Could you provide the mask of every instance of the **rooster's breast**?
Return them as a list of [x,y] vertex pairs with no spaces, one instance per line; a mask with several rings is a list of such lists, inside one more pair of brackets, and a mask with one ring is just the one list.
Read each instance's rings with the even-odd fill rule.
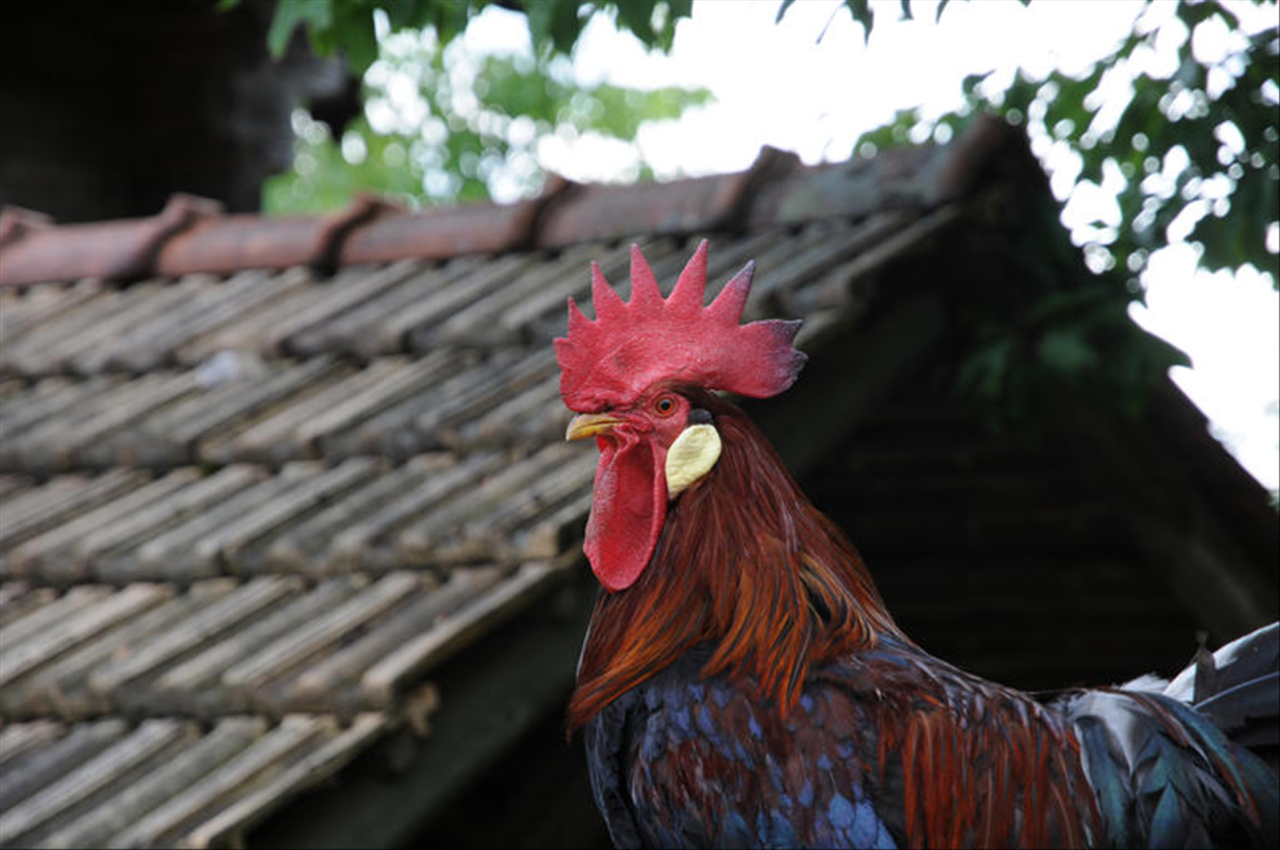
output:
[[874,731],[854,695],[818,678],[808,683],[796,709],[784,719],[774,704],[757,701],[751,681],[733,682],[723,675],[702,679],[697,675],[709,653],[695,650],[608,705],[584,728],[593,792],[618,847],[897,847],[892,813],[879,811],[876,802],[897,771],[882,772],[874,762],[878,748]]

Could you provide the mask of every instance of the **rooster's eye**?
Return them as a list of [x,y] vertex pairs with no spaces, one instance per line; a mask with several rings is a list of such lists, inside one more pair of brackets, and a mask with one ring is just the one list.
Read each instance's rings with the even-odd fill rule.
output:
[[654,410],[661,416],[668,416],[675,412],[677,405],[675,399],[670,396],[661,396],[654,402]]

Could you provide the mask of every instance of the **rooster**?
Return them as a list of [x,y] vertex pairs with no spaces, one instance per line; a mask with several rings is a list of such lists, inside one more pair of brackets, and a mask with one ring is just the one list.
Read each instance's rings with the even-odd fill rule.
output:
[[575,412],[566,439],[594,438],[600,455],[583,549],[602,588],[582,650],[568,713],[569,731],[582,729],[595,801],[618,847],[1180,846],[1277,845],[1277,780],[1273,769],[1232,737],[1275,734],[1277,627],[1271,626],[1225,648],[1173,682],[1071,692],[1044,700],[979,678],[927,654],[904,634],[887,611],[861,558],[839,529],[811,505],[759,430],[719,391],[762,399],[785,391],[796,379],[806,359],[792,344],[800,322],[776,320],[739,324],[755,268],[750,263],[705,307],[707,244],[704,240],[665,299],[641,251],[631,248],[631,297],[624,303],[593,264],[593,321],[570,299],[568,336],[555,340],[563,401]]

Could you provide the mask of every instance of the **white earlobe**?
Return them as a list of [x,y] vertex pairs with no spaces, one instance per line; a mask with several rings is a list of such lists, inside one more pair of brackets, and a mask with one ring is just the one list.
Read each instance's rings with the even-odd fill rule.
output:
[[669,499],[673,499],[682,491],[705,475],[714,467],[721,453],[721,441],[716,429],[710,424],[695,424],[685,429],[671,445],[666,456],[665,473]]

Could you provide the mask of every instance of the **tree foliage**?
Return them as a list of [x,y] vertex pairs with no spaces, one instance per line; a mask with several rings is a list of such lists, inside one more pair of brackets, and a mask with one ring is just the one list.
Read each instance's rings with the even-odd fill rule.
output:
[[[959,390],[984,402],[996,422],[1021,427],[1041,416],[1058,389],[1073,386],[1135,415],[1170,365],[1190,365],[1182,351],[1138,329],[1129,318],[1128,305],[1143,296],[1139,278],[1151,253],[1188,239],[1199,247],[1199,265],[1212,271],[1252,265],[1277,284],[1280,201],[1280,86],[1280,30],[1275,26],[1247,34],[1229,6],[1219,0],[1178,0],[1177,5],[1147,1],[1127,38],[1078,78],[1057,70],[1040,79],[1020,70],[1006,89],[994,88],[984,74],[964,79],[965,106],[953,113],[927,120],[919,109],[903,109],[891,123],[863,135],[854,146],[861,151],[954,137],[979,113],[994,113],[1023,128],[1043,160],[1050,149],[1079,165],[1071,193],[1086,185],[1098,191],[1113,187],[1114,207],[1075,235],[1095,276],[1074,280],[1067,290],[1049,283],[1037,302],[1012,314],[991,310],[973,318],[973,348],[959,368]],[[875,9],[865,0],[845,0],[844,7],[871,38]],[[1157,73],[1146,61],[1159,45],[1176,44],[1176,66]],[[1034,250],[1042,251],[1062,229],[1057,221],[1048,223]],[[902,17],[912,18],[912,0],[898,0]],[[1205,46],[1214,40],[1227,48],[1215,56]],[[781,20],[793,0],[782,0],[778,15]],[[949,4],[944,0],[935,8],[937,21]]]
[[305,25],[313,49],[320,55],[330,55],[336,49],[343,52],[355,73],[362,74],[376,60],[378,53],[373,11],[380,10],[386,14],[392,31],[432,29],[441,45],[447,45],[462,33],[471,19],[491,5],[525,13],[537,55],[546,58],[554,54],[569,55],[587,21],[598,12],[615,16],[620,27],[633,33],[644,45],[669,51],[678,19],[691,15],[692,0],[504,0],[279,0],[268,41],[274,55],[282,55],[297,26]]
[[[1180,0],[1173,6],[1148,0],[1126,39],[1079,78],[1056,70],[1040,80],[1020,71],[1009,88],[996,91],[985,84],[985,74],[964,80],[965,108],[930,122],[916,109],[901,111],[894,122],[863,137],[859,144],[901,144],[912,138],[931,138],[938,124],[957,132],[977,112],[996,112],[1010,122],[1025,125],[1034,142],[1039,135],[1070,151],[1081,166],[1075,184],[1101,185],[1108,171],[1119,175],[1118,221],[1098,221],[1087,247],[1094,265],[1140,274],[1151,252],[1186,238],[1201,246],[1201,265],[1210,270],[1235,269],[1247,264],[1272,275],[1273,285],[1280,285],[1276,269],[1280,222],[1280,27],[1274,25],[1254,33],[1244,33],[1238,16],[1222,0]],[[1167,43],[1177,43],[1177,67],[1154,73],[1138,61],[1140,54]],[[845,7],[870,38],[875,14],[866,0],[845,0]],[[1127,88],[1128,96],[1122,106],[1106,101],[1099,92]],[[1208,54],[1211,39],[1227,45],[1220,55]],[[903,17],[912,18],[911,0],[898,0]],[[1275,8],[1275,0],[1251,0],[1255,5]],[[949,2],[942,0],[935,14],[940,19]],[[780,19],[793,0],[782,0]]]
[[[376,192],[411,205],[497,197],[505,201],[535,192],[543,177],[536,148],[550,136],[570,140],[589,134],[633,144],[642,122],[677,118],[686,108],[709,100],[709,92],[671,87],[642,91],[608,84],[584,85],[575,81],[567,58],[592,15],[607,14],[651,48],[670,49],[677,19],[689,16],[693,0],[584,0],[580,2],[518,2],[514,0],[279,0],[267,41],[273,54],[281,56],[300,26],[317,54],[344,56],[349,68],[363,78],[365,113],[335,138],[332,129],[301,113],[296,117],[297,146],[294,170],[267,182],[263,204],[269,212],[309,212],[342,206],[356,191]],[[461,38],[469,22],[491,5],[525,13],[534,55],[473,56],[462,50]],[[641,179],[650,173],[632,144],[634,164],[620,176]]]

